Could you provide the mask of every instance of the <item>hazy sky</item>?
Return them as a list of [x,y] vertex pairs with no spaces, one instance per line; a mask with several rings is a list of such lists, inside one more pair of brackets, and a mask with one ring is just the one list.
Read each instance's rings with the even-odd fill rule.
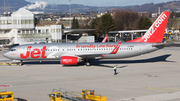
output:
[[[136,5],[141,5],[147,3],[161,3],[171,1],[175,1],[173,0],[71,0],[72,4],[81,4],[91,6],[121,6]],[[69,4],[69,0],[25,0],[31,2],[42,1],[46,1],[51,4]],[[175,0],[177,1],[179,0]]]

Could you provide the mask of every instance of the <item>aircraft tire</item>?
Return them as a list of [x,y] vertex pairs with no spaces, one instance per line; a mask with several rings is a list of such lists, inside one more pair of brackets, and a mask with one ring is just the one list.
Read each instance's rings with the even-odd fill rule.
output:
[[90,66],[91,64],[88,62],[85,63],[86,66]]
[[19,62],[19,64],[17,65],[22,66],[23,64],[23,62]]

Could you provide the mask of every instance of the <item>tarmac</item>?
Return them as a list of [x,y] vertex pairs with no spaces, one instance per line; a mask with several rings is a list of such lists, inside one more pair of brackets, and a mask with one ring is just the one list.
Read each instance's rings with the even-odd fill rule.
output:
[[[103,60],[99,61],[91,61],[92,65],[89,67],[84,66],[86,65],[81,64],[77,66],[62,66],[59,61],[37,62],[25,62],[23,66],[13,65],[15,66],[0,66],[0,85],[8,84],[13,86],[7,88],[1,87],[0,91],[13,91],[15,98],[21,98],[32,101],[50,101],[48,94],[50,94],[54,88],[57,89],[61,88],[70,90],[79,93],[84,89],[92,90],[96,90],[96,93],[100,94],[103,96],[107,96],[108,101],[179,101],[180,99],[180,48],[176,47],[168,47],[152,53],[151,53],[135,57],[124,59]],[[117,70],[118,74],[114,76],[113,66],[117,64]],[[0,53],[0,61],[9,60],[2,56],[3,50]]]

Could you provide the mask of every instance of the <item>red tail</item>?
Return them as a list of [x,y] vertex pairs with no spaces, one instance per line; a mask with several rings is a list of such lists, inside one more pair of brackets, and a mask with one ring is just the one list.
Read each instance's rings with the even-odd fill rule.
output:
[[162,43],[163,38],[164,34],[168,19],[169,15],[170,12],[168,11],[166,11],[162,13],[158,18],[152,25],[144,35],[144,36],[141,37],[133,40],[127,41],[130,42],[140,42],[155,43]]

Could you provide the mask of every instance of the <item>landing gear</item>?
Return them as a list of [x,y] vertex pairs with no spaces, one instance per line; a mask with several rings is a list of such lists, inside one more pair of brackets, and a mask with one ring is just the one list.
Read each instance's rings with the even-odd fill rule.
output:
[[23,64],[23,61],[22,60],[17,64],[20,66],[24,65]]
[[85,62],[86,67],[87,66],[88,66],[92,65],[88,62]]
[[90,66],[91,65],[88,59],[85,60],[85,65],[88,66]]

